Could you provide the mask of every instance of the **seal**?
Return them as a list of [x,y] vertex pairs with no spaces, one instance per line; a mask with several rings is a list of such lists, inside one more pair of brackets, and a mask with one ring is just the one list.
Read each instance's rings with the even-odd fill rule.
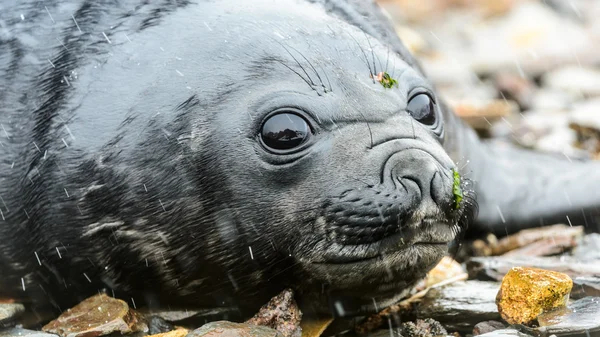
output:
[[234,306],[252,311],[286,286],[295,289],[307,311],[354,315],[386,306],[402,296],[456,244],[470,223],[502,232],[544,221],[584,218],[591,227],[590,213],[600,204],[599,189],[581,189],[600,182],[600,164],[577,163],[514,149],[497,149],[491,144],[483,144],[447,107],[374,2],[333,0],[221,1],[110,2],[72,0],[40,6],[37,2],[2,3],[0,47],[0,198],[0,269],[0,295],[63,309],[103,288],[140,305]]

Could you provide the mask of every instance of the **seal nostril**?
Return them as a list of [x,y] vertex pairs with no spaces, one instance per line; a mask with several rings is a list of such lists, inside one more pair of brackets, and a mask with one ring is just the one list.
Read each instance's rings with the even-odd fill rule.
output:
[[444,195],[445,195],[444,191],[443,180],[438,170],[433,175],[430,184],[431,197],[436,204],[441,205],[444,201]]

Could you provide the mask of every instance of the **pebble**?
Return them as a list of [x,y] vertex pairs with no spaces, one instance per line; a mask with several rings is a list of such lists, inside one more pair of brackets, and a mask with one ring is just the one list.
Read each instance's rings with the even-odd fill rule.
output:
[[484,334],[498,330],[501,330],[505,328],[505,324],[501,322],[497,321],[486,321],[476,324],[473,330],[473,335],[476,336]]
[[210,322],[197,329],[190,332],[186,337],[238,337],[242,336],[249,337],[284,337],[281,333],[274,329],[264,326],[260,326],[247,323],[236,323],[225,321]]
[[568,275],[557,272],[533,268],[514,267],[504,277],[496,299],[498,310],[504,320],[511,324],[529,324],[533,323],[539,315],[545,312],[559,308],[564,307],[567,303],[573,282]]
[[592,96],[600,96],[600,70],[596,70],[595,68],[572,65],[571,66],[563,67],[549,72],[543,75],[542,80],[542,85],[547,88],[559,91],[571,93],[575,95]]
[[16,303],[0,303],[0,327],[6,324],[9,324],[20,317],[24,312],[25,308],[22,304]]
[[280,332],[283,337],[299,337],[303,334],[300,325],[302,314],[294,299],[294,292],[290,289],[286,289],[278,295],[274,297],[266,304],[250,319],[245,323],[269,327]]
[[422,319],[429,318],[435,319],[441,323],[450,331],[457,331],[465,333],[471,333],[474,325],[482,321],[495,320],[501,319],[494,300],[501,284],[494,282],[487,282],[472,280],[454,283],[437,289],[430,290],[416,310],[417,317]]
[[107,335],[114,332],[125,334],[140,331],[148,331],[148,327],[141,319],[139,315],[128,307],[127,303],[121,300],[110,297],[104,294],[100,294],[89,298],[65,312],[56,319],[46,325],[41,329],[46,332],[58,334],[62,337],[76,337],[99,336]]
[[13,329],[0,330],[0,337],[21,337],[19,336],[28,337],[58,337],[58,335],[37,331],[30,330],[18,328],[11,328]]

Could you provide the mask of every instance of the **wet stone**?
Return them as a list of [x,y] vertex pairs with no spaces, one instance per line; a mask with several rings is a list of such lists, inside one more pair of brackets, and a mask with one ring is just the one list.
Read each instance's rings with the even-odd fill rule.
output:
[[448,335],[446,329],[438,322],[433,319],[428,318],[423,320],[417,319],[416,323],[410,322],[406,322],[402,324],[401,333],[402,337],[429,337],[444,336]]
[[148,331],[147,325],[141,320],[139,315],[128,307],[127,303],[121,300],[110,297],[104,294],[100,294],[89,298],[65,312],[60,316],[43,327],[43,331],[57,334],[63,337],[76,337],[99,336],[107,335],[116,332],[124,334],[140,331]]
[[566,248],[571,248],[577,245],[577,240],[583,236],[584,230],[582,226],[573,227],[562,224],[557,225],[523,230],[515,234],[502,238],[492,250],[492,255],[521,255],[536,256],[551,255],[562,252]]
[[181,328],[167,332],[158,334],[154,334],[146,337],[185,337],[189,332],[189,330],[182,328]]
[[596,233],[592,233],[583,237],[577,247],[574,249],[573,254],[574,257],[581,261],[598,261],[600,264],[600,234]]
[[524,333],[514,329],[500,329],[502,330],[497,330],[480,335],[477,336],[479,337],[532,337],[532,335]]
[[533,267],[543,269],[556,271],[567,274],[572,278],[583,276],[589,276],[600,277],[600,264],[597,260],[591,261],[582,261],[576,258],[569,256],[553,257],[528,257],[506,256],[499,256],[497,257],[473,257],[467,263],[467,268],[470,278],[482,280],[500,280],[514,267],[520,266],[525,267]]
[[58,337],[57,335],[53,334],[44,333],[44,332],[30,330],[17,328],[10,328],[12,329],[8,329],[4,330],[0,329],[0,337],[21,337],[19,336],[28,337]]
[[542,83],[545,87],[584,96],[600,96],[600,70],[574,65],[555,70],[545,74],[542,79]]
[[574,286],[571,292],[571,299],[580,299],[585,297],[592,296],[600,297],[600,277],[589,277],[582,276],[573,278]]
[[556,272],[534,268],[515,267],[511,269],[503,279],[500,290],[497,296],[498,310],[504,320],[511,324],[532,324],[540,314],[566,306],[573,283],[568,275]]
[[302,315],[294,299],[293,290],[287,289],[273,298],[265,305],[261,308],[257,314],[246,322],[246,323],[270,327],[280,332],[285,337],[300,337],[302,333],[300,326]]
[[428,292],[424,299],[416,309],[418,318],[431,318],[436,320],[443,324],[450,331],[457,331],[465,333],[471,333],[474,326],[478,323],[483,321],[500,319],[495,300],[500,284],[493,282],[471,281],[463,281],[454,283],[438,289],[433,289]]
[[476,324],[473,330],[473,335],[476,336],[484,334],[498,330],[501,330],[505,328],[505,324],[501,322],[497,321],[486,321]]
[[445,256],[435,268],[428,273],[426,278],[425,287],[429,287],[449,279],[465,273],[465,271],[461,265],[461,264],[456,261],[449,256]]
[[563,336],[580,335],[597,336],[600,332],[600,297],[587,297],[572,303],[565,308],[543,314],[538,317],[539,328],[534,329],[538,335],[548,336],[552,335]]
[[159,316],[152,316],[148,321],[149,332],[151,335],[163,333],[168,332],[174,329],[174,326],[161,317]]
[[206,324],[199,328],[189,333],[186,337],[238,337],[242,336],[247,337],[283,337],[283,335],[278,331],[268,327],[245,323],[236,323],[225,321],[219,321]]
[[26,308],[21,304],[15,303],[0,303],[0,327],[10,324],[13,322],[23,314]]

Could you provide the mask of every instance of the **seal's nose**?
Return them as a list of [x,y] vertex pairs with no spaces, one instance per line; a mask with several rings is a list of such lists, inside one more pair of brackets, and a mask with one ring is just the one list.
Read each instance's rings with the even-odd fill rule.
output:
[[420,195],[422,206],[432,206],[436,205],[442,208],[447,207],[447,203],[451,201],[452,195],[452,181],[446,174],[440,163],[431,155],[421,150],[405,150],[400,156],[396,157],[397,162],[392,171],[392,176],[397,188],[401,190],[405,190],[409,193],[418,189]]

